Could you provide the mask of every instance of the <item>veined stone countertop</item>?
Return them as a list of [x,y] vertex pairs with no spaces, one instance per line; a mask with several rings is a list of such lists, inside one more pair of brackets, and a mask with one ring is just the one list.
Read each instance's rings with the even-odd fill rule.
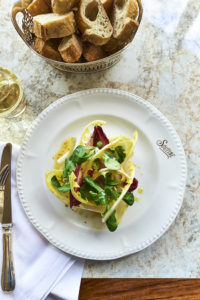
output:
[[28,105],[26,111],[19,117],[15,119],[8,119],[0,118],[0,140],[13,142],[20,145],[28,128],[39,113],[51,103],[64,95],[85,89],[99,87],[116,88],[137,94],[154,105],[172,122],[181,138],[187,158],[188,168],[188,176],[184,202],[179,214],[172,226],[157,242],[141,252],[115,261],[104,262],[86,261],[83,277],[200,277],[200,176],[200,33],[199,29],[200,19],[200,2],[195,0],[174,0],[170,1],[160,0],[143,0],[144,14],[142,22],[134,41],[124,55],[120,62],[109,70],[93,74],[82,74],[78,75],[62,72],[53,68],[42,60],[28,48],[17,34],[10,20],[9,13],[12,1],[0,0],[0,65],[10,69],[18,76],[23,86]]

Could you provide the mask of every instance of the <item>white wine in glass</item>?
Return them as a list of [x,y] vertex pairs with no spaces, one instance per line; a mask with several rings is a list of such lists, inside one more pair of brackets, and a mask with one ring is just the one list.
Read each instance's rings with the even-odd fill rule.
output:
[[15,74],[6,68],[0,67],[0,117],[5,117],[10,118],[15,117],[19,115],[25,110],[26,104],[23,94],[23,90],[19,81]]

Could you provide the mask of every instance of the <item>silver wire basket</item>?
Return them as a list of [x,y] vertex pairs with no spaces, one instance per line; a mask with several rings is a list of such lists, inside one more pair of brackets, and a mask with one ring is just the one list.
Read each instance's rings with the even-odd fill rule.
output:
[[[122,49],[113,54],[110,55],[102,59],[95,61],[91,62],[73,63],[62,62],[47,58],[43,56],[38,53],[33,49],[34,37],[32,33],[33,20],[32,17],[27,10],[22,7],[21,1],[17,1],[13,6],[11,12],[11,19],[14,26],[17,32],[28,47],[42,59],[54,67],[63,71],[75,73],[89,73],[101,71],[109,68],[116,64],[120,59],[123,52],[128,48],[129,44],[128,44]],[[137,0],[139,9],[139,12],[137,20],[140,25],[142,19],[143,11],[141,0]],[[20,13],[24,14],[20,25],[19,23],[18,25],[17,16]],[[137,31],[136,31],[132,39],[133,40],[135,35]]]

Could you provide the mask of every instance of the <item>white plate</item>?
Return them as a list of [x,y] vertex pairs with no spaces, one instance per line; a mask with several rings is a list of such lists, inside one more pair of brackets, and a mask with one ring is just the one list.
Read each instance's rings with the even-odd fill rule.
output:
[[[159,111],[146,101],[132,94],[113,89],[93,89],[66,96],[52,104],[39,115],[28,132],[22,145],[18,161],[17,172],[17,180],[19,196],[26,213],[32,223],[52,244],[66,252],[83,258],[100,260],[115,259],[142,250],[158,239],[169,227],[174,220],[181,206],[184,193],[186,177],[186,162],[183,148],[180,140],[172,125]],[[144,188],[144,193],[140,196],[140,201],[135,202],[133,206],[129,207],[121,223],[116,231],[111,233],[97,219],[78,214],[65,207],[47,188],[45,184],[45,172],[53,168],[52,156],[57,150],[62,141],[68,137],[75,136],[79,138],[83,127],[94,119],[102,119],[108,121],[104,127],[108,137],[122,134],[130,136],[136,128],[139,133],[139,139],[137,144],[133,161],[138,165],[136,176],[139,180],[139,186]]]

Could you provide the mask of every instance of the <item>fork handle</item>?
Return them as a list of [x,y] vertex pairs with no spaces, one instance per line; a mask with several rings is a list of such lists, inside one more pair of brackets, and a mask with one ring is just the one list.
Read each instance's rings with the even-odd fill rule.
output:
[[3,256],[2,269],[1,282],[1,286],[3,291],[10,291],[14,290],[15,286],[15,275],[13,262],[12,245],[12,224],[7,224],[2,226],[3,232]]

